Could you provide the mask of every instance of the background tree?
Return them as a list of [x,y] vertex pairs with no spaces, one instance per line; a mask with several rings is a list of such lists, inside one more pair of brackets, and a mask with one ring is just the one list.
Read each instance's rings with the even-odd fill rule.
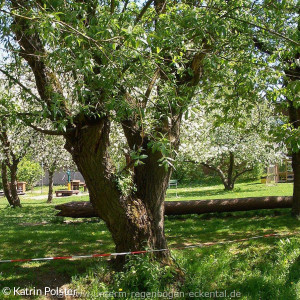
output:
[[40,178],[43,174],[43,170],[38,162],[32,160],[32,159],[33,158],[28,155],[26,155],[20,162],[18,168],[17,175],[18,181],[22,181],[26,182],[26,187],[33,190],[34,185]]
[[[249,110],[240,109],[237,116],[234,109],[230,109],[226,110],[226,119],[219,105],[217,110],[202,106],[195,108],[191,111],[192,117],[185,121],[182,130],[181,145],[179,149],[179,157],[184,160],[196,163],[201,163],[203,166],[212,170],[220,177],[226,190],[232,190],[237,179],[242,175],[253,170],[256,165],[261,164],[266,167],[270,164],[274,164],[284,157],[286,150],[284,146],[277,143],[274,139],[270,132],[272,126],[276,124],[272,111],[264,105],[260,104],[260,106]],[[217,113],[218,119],[214,117]]]
[[51,203],[53,199],[53,181],[54,173],[59,170],[65,170],[74,168],[74,164],[69,153],[64,149],[64,141],[61,136],[57,136],[45,135],[39,134],[38,139],[36,146],[32,155],[34,155],[34,159],[43,165],[44,170],[48,172],[49,181],[48,196],[47,202]]
[[[283,87],[280,91],[281,97],[275,96],[274,100],[281,104],[281,109],[284,113],[288,112],[288,120],[281,131],[287,133],[288,138],[286,139],[287,145],[291,152],[292,156],[292,164],[294,175],[294,185],[292,214],[299,217],[300,215],[300,150],[299,134],[300,116],[299,94],[300,80],[300,69],[299,65],[300,53],[299,49],[300,23],[299,18],[300,6],[299,1],[293,0],[281,1],[276,2],[264,1],[258,6],[254,6],[255,14],[266,23],[268,22],[270,30],[262,36],[252,29],[249,32],[257,52],[260,57],[269,64],[271,70],[281,75],[281,80],[277,82]],[[287,39],[283,39],[277,35],[273,35],[272,32],[277,32],[280,30]],[[293,41],[294,46],[291,46],[291,41]],[[270,19],[274,20],[271,25]],[[266,9],[259,9],[261,7]]]
[[35,135],[34,131],[25,127],[18,121],[2,117],[0,120],[0,138],[1,144],[0,148],[1,162],[1,170],[3,187],[5,196],[9,202],[10,206],[14,207],[21,206],[20,200],[18,195],[17,184],[17,176],[18,166],[20,162],[25,155],[29,148]]

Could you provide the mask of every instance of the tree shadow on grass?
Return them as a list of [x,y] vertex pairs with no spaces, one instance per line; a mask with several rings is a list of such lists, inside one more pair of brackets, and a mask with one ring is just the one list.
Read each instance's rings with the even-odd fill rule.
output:
[[[0,251],[0,259],[26,259],[59,256],[85,255],[111,252],[114,247],[110,234],[103,222],[87,222],[71,224],[59,224],[52,223],[44,225],[32,226],[21,226],[18,224],[11,224],[7,228],[6,224],[1,222],[0,227],[1,236],[0,239],[1,246]],[[71,281],[72,276],[85,272],[96,263],[100,259],[85,259],[76,261],[62,260],[44,262],[32,262],[0,263],[0,280],[2,288],[7,286],[11,288],[20,286],[22,288],[29,287],[44,288],[45,286],[58,287]],[[36,221],[35,217],[30,221]]]
[[[53,207],[36,207],[33,212],[31,207],[24,206],[21,210],[0,210],[1,221],[0,226],[0,259],[16,259],[76,255],[83,255],[95,253],[104,253],[113,251],[113,243],[109,232],[103,222],[88,220],[78,223],[64,224],[61,219],[54,216]],[[270,232],[295,231],[299,229],[299,223],[289,216],[289,210],[282,210],[276,215],[273,210],[236,213],[225,213],[204,215],[200,216],[196,215],[166,217],[166,234],[172,245],[186,245],[212,241],[243,238],[247,235],[251,236],[265,234]],[[36,263],[16,263],[0,264],[0,277],[1,287],[7,286],[12,287],[17,286],[26,287],[30,286],[43,288],[48,285],[55,287],[71,282],[72,276],[85,272],[98,261],[94,259],[84,259],[86,260],[70,261],[65,260]],[[270,238],[252,242],[259,244],[264,243],[268,246],[274,245],[275,238]],[[49,222],[44,225],[28,226],[20,225],[20,223],[37,223],[41,221]],[[259,284],[258,277],[254,283]]]
[[32,263],[13,263],[13,265],[2,267],[0,278],[0,290],[4,287],[10,287],[11,289],[20,287],[20,289],[31,288],[41,289],[43,292],[46,286],[47,287],[54,289],[62,287],[63,285],[71,283],[73,277],[86,272],[96,264],[104,260],[105,259],[91,259],[71,261],[64,260],[60,261],[52,261],[40,264]]
[[288,281],[289,282],[292,284],[295,284],[300,281],[300,254],[292,265],[289,270]]
[[[234,289],[240,291],[243,296],[247,295],[247,299],[267,299],[274,300],[272,299],[284,300],[289,299],[294,300],[299,299],[295,287],[300,278],[299,269],[300,271],[300,255],[289,268],[287,276],[282,273],[284,269],[277,264],[273,264],[270,262],[276,262],[278,254],[278,248],[274,247],[278,242],[268,249],[271,249],[266,254],[268,257],[269,262],[266,263],[265,259],[261,258],[260,260],[253,264],[252,269],[256,272],[242,280],[238,280],[233,284],[231,285],[230,289]],[[271,241],[267,240],[263,240],[264,244]],[[280,256],[280,261],[283,259]],[[290,253],[286,253],[287,256]],[[268,245],[272,246],[272,244]]]
[[[170,216],[166,217],[166,229],[168,240],[177,246],[207,242],[229,240],[255,236],[259,236],[271,233],[289,233],[298,232],[300,223],[290,216],[289,210],[283,210],[276,213],[273,210],[245,212],[237,212],[229,214],[227,213],[214,214],[208,218],[206,215],[200,215]],[[267,239],[275,239],[271,237]]]
[[236,283],[228,287],[228,290],[231,291],[235,290],[241,293],[241,296],[249,300],[258,300],[256,299],[272,300],[276,299],[277,300],[297,300],[297,296],[294,289],[287,286],[288,282],[283,283],[275,281],[271,282],[265,279],[263,274],[259,276],[250,276],[246,279]]

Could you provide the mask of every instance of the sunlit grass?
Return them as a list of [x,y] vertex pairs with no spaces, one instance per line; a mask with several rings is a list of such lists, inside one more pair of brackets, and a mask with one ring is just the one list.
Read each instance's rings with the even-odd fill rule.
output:
[[176,200],[180,201],[187,200],[197,200],[216,199],[239,198],[253,197],[274,196],[292,196],[293,184],[291,183],[280,183],[276,185],[271,186],[258,182],[237,183],[233,191],[225,191],[223,185],[201,186],[197,186],[193,185],[181,187],[179,186],[177,189],[177,198],[176,195],[176,189],[173,187],[169,188],[167,194],[167,200]]
[[[186,274],[185,282],[176,288],[186,292],[191,291],[236,290],[242,293],[242,299],[300,299],[300,251],[299,222],[291,217],[289,209],[259,211],[178,216],[166,216],[165,227],[167,239],[173,255]],[[55,217],[54,205],[71,201],[87,201],[89,196],[75,196],[63,198],[54,198],[54,204],[47,204],[45,199],[35,199],[33,195],[28,194],[20,199],[24,207],[15,209],[8,208],[6,198],[0,198],[0,259],[32,258],[110,252],[114,250],[112,239],[103,221],[96,219],[77,219]],[[99,289],[99,284],[109,291],[117,284],[122,288],[122,282],[112,283],[100,283],[93,278],[96,266],[102,270],[106,263],[106,259],[87,259],[72,261],[31,262],[0,264],[0,288],[17,286],[42,288],[46,286],[55,288],[70,284],[75,288],[92,289]],[[224,191],[222,186],[202,187],[197,186],[177,188],[178,197],[176,198],[174,189],[168,190],[168,200],[181,200],[247,197],[252,196],[292,195],[292,184],[282,184],[271,187],[255,183],[242,183],[236,185],[236,190],[231,192]],[[174,248],[212,241],[223,241],[271,233],[292,233],[291,236],[280,238],[273,237],[223,245],[215,245],[210,247],[179,250]],[[40,195],[35,191],[34,195]]]

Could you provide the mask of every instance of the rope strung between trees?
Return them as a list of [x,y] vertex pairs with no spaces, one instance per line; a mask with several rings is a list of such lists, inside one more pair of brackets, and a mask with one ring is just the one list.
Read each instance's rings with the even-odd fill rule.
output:
[[195,248],[199,248],[208,247],[216,245],[222,245],[236,243],[253,240],[262,238],[277,237],[284,237],[294,235],[298,235],[300,232],[295,232],[291,233],[285,233],[281,234],[275,233],[268,234],[256,236],[240,239],[221,241],[217,242],[212,242],[200,243],[192,245],[172,248],[168,249],[153,249],[138,251],[125,252],[115,253],[108,253],[98,254],[82,255],[62,256],[52,257],[40,258],[22,259],[0,260],[0,263],[24,262],[39,261],[62,260],[80,259],[91,258],[103,257],[118,256],[132,255],[148,253],[160,252],[174,250],[179,250]]

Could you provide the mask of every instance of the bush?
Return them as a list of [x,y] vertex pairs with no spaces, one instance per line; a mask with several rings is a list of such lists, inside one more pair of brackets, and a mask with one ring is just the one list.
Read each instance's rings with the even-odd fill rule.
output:
[[220,178],[212,171],[208,171],[207,175],[203,172],[203,165],[190,162],[180,161],[182,160],[176,160],[174,164],[175,169],[173,171],[172,175],[172,179],[176,179],[181,183],[198,183],[205,184],[209,183],[210,184],[220,184],[221,182]]
[[[152,261],[149,255],[137,255],[129,258],[122,272],[114,272],[104,261],[89,270],[87,274],[74,277],[73,276],[71,288],[85,295],[84,299],[99,299],[99,293],[108,293],[113,291],[117,292],[119,291],[127,295],[124,299],[156,299],[156,297],[143,297],[142,294],[147,293],[164,292],[171,293],[178,290],[181,284],[177,279],[177,274],[174,267],[167,266],[163,266],[157,262]],[[114,299],[119,297],[112,297],[107,296],[106,299]],[[134,295],[139,292],[139,297]]]
[[27,184],[27,188],[30,189],[34,186],[34,182],[35,184],[40,178],[40,177],[44,175],[43,169],[41,167],[38,163],[31,160],[25,157],[21,161],[18,167],[18,170],[17,175],[18,181],[25,181]]
[[124,271],[115,273],[113,277],[113,285],[116,290],[120,288],[124,291],[131,292],[146,292],[167,291],[169,286],[174,282],[175,276],[175,271],[173,267],[167,266],[162,266],[157,262],[153,262],[148,255],[143,256],[134,256],[129,259],[125,266]]
[[[180,160],[176,160],[174,165],[175,167],[172,174],[172,179],[177,179],[181,183],[197,183],[207,185],[221,184],[222,183],[220,178],[216,172],[208,170],[204,173],[202,164],[196,164],[191,162],[187,162]],[[237,182],[251,181],[260,179],[264,172],[265,167],[261,164],[257,164],[252,171],[245,173],[238,178]]]
[[176,160],[174,165],[175,169],[174,169],[172,174],[172,178],[179,180],[180,182],[191,181],[199,181],[202,177],[203,179],[203,172],[202,167],[200,164],[196,164],[182,161],[180,160]]
[[253,170],[244,174],[239,178],[238,177],[238,181],[251,181],[260,179],[261,177],[264,173],[265,169],[262,164],[256,164],[258,165],[254,166]]

